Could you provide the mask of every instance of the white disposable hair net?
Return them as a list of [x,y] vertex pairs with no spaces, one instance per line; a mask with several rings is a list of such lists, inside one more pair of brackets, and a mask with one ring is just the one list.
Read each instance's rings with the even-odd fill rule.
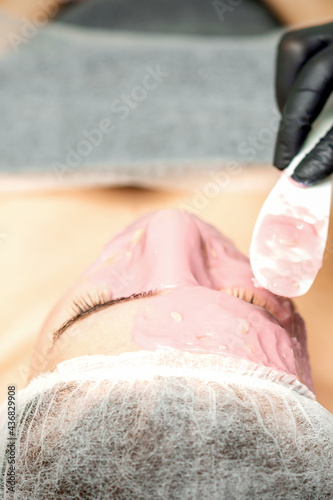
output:
[[292,376],[251,362],[220,356],[184,353],[171,349],[160,349],[112,356],[87,356],[60,363],[54,372],[39,375],[23,390],[17,393],[16,494],[6,493],[6,475],[8,470],[5,422],[1,433],[2,481],[0,486],[5,498],[46,500],[53,499],[214,499],[218,500],[261,499],[333,499],[333,416],[318,403],[309,389]]

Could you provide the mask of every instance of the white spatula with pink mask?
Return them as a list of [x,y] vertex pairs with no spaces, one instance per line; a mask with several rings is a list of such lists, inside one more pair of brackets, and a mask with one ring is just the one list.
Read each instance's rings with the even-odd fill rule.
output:
[[305,294],[311,286],[322,264],[323,256],[327,238],[331,198],[332,182],[331,177],[311,187],[303,187],[290,178],[293,172],[302,159],[326,133],[332,125],[333,121],[332,105],[330,104],[317,120],[304,146],[300,152],[283,172],[279,180],[264,203],[255,225],[254,231],[250,248],[250,260],[255,279],[255,286],[266,288],[276,294],[288,297],[296,297]]

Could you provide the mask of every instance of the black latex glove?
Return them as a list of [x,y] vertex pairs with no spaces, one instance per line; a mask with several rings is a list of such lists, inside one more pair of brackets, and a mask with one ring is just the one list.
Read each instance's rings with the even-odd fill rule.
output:
[[[277,102],[282,115],[273,162],[275,166],[281,170],[287,167],[290,162],[300,149],[311,128],[312,123],[320,113],[333,89],[333,23],[288,32],[281,38],[278,51],[276,74],[276,92]],[[306,156],[297,167],[292,177],[302,183],[308,185],[325,178],[333,172],[333,127]]]

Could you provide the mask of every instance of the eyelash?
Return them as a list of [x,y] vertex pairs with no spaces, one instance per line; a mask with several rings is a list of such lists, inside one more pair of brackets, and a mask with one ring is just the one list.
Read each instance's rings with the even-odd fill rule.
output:
[[225,292],[247,302],[265,309],[269,313],[277,319],[276,315],[276,311],[272,309],[272,308],[268,302],[254,290],[250,290],[243,288],[239,288],[235,287],[231,289],[227,289],[223,290]]
[[73,301],[73,312],[76,314],[81,314],[86,312],[92,309],[92,308],[100,306],[104,304],[109,300],[106,294],[102,291],[98,291],[95,297],[93,297],[88,293],[83,294],[85,295],[80,296]]
[[[96,309],[113,301],[114,299],[110,298],[105,291],[98,291],[94,297],[88,293],[80,296],[74,300],[72,306],[74,314],[78,316],[91,311],[91,310]],[[133,298],[142,298],[151,295],[154,291],[143,292],[134,293],[130,296]],[[127,297],[120,297],[119,301],[127,299]]]

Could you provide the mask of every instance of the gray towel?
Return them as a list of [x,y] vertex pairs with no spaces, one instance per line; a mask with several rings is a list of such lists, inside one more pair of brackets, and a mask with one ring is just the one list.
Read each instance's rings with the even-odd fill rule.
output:
[[85,27],[161,33],[178,33],[226,36],[245,35],[258,35],[277,28],[279,24],[270,10],[261,0],[89,0],[84,2],[75,3],[60,11],[57,17],[59,21]]
[[53,24],[41,31],[28,43],[21,44],[20,49],[0,60],[0,132],[2,139],[0,170],[3,178],[44,178],[50,186],[86,184],[93,178],[95,184],[120,184],[163,185],[164,179],[176,178],[213,166],[220,169],[231,161],[247,164],[271,163],[278,117],[274,99],[273,81],[275,50],[280,31],[254,37],[208,37],[167,34],[162,35],[103,31],[61,26]]

